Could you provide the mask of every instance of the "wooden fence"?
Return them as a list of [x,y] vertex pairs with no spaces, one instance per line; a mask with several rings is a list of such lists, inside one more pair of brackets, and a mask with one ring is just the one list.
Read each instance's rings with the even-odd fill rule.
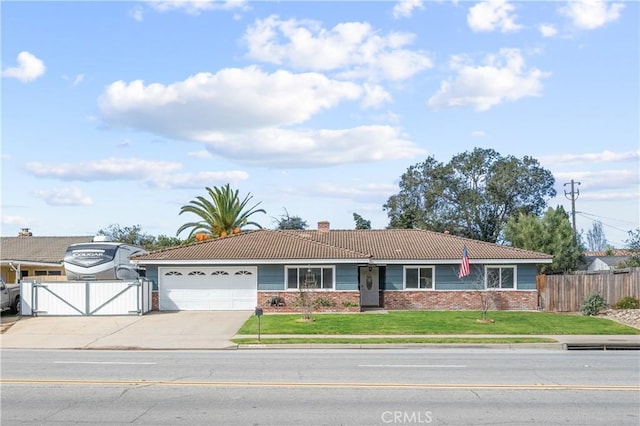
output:
[[540,309],[544,311],[561,312],[576,312],[580,310],[580,306],[584,299],[593,293],[598,293],[603,297],[608,305],[614,304],[622,298],[628,296],[640,299],[640,268],[634,268],[612,271],[603,271],[598,273],[563,275],[537,275],[537,285]]

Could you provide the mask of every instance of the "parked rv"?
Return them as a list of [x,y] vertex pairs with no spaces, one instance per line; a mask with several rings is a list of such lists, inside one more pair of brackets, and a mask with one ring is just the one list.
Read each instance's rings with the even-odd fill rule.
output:
[[130,262],[130,256],[147,253],[143,248],[129,244],[111,241],[101,236],[96,236],[92,242],[72,244],[67,248],[64,259],[64,263],[67,279],[71,281],[86,280],[136,280],[144,275],[144,270],[140,270]]

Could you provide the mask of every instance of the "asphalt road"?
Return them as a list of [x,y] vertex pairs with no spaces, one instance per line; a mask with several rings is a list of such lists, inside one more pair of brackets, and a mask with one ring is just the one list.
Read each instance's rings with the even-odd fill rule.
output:
[[480,349],[424,349],[332,350],[161,351],[84,351],[2,350],[1,424],[46,424],[237,425],[373,425],[396,424],[476,425],[487,424],[638,425],[640,421],[640,359],[637,351],[569,351]]

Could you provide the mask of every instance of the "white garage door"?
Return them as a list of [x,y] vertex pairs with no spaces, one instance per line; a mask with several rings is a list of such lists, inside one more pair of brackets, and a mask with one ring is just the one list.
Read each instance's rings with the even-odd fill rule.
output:
[[257,268],[253,267],[178,267],[174,268],[159,268],[159,310],[253,310],[257,303]]

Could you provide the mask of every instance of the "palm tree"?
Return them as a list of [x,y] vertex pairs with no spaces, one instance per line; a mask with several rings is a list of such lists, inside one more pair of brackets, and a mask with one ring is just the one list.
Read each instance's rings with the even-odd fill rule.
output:
[[205,234],[211,237],[220,237],[239,232],[243,227],[251,225],[262,228],[259,224],[248,220],[250,216],[256,213],[266,213],[264,209],[257,209],[258,203],[247,209],[247,205],[254,196],[247,195],[241,202],[237,190],[233,191],[228,183],[222,187],[205,188],[209,196],[209,199],[203,196],[198,196],[187,205],[182,206],[179,214],[187,212],[193,213],[203,219],[197,222],[189,222],[182,225],[178,230],[176,236],[186,229],[191,228],[188,239],[197,234]]

